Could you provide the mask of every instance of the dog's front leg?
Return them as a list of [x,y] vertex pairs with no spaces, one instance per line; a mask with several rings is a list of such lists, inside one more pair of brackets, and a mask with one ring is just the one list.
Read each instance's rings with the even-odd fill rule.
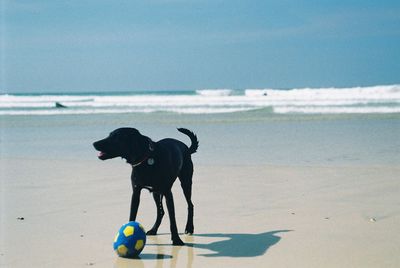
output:
[[170,222],[171,238],[173,242],[173,245],[184,245],[184,242],[180,239],[177,228],[175,216],[175,212],[174,205],[173,196],[171,191],[170,191],[165,194],[167,206]]
[[133,191],[131,201],[130,214],[129,221],[135,221],[136,219],[137,214],[140,201],[141,188],[134,186],[133,187]]
[[157,209],[157,216],[156,221],[153,226],[147,233],[147,235],[156,235],[159,227],[161,223],[162,219],[164,215],[164,211],[162,201],[163,195],[155,192],[153,192],[153,198],[155,202]]

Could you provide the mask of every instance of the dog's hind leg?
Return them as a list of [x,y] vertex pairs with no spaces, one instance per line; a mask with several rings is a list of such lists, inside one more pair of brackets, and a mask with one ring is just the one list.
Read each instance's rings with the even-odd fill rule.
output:
[[180,238],[178,233],[176,221],[175,216],[175,212],[173,196],[171,191],[165,193],[166,200],[169,217],[170,221],[171,239],[173,241],[173,245],[184,245],[184,243]]
[[156,235],[159,227],[161,223],[163,217],[165,213],[163,208],[162,199],[163,198],[162,194],[161,194],[154,192],[153,193],[153,198],[155,202],[157,210],[157,217],[155,222],[153,226],[147,233],[147,235]]
[[193,169],[193,165],[191,161],[190,160],[185,162],[185,164],[183,168],[179,177],[186,201],[187,201],[188,208],[188,212],[187,223],[185,229],[185,233],[188,234],[193,234],[194,232],[194,226],[193,222],[194,212],[194,206],[191,199],[192,195],[192,183]]
[[191,187],[191,183],[190,185],[182,186],[184,193],[188,206],[188,212],[187,223],[185,229],[185,233],[188,234],[193,234],[194,232],[194,225],[193,221],[194,213],[194,206],[191,200],[191,194],[192,190]]

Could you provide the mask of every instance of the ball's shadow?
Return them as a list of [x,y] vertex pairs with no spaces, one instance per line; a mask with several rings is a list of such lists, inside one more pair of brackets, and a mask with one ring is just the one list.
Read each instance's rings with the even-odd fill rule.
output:
[[162,254],[149,254],[143,253],[145,254],[140,254],[139,256],[134,258],[134,259],[145,260],[159,260],[168,259],[172,259],[173,257],[172,255]]
[[114,267],[119,268],[130,268],[132,267],[143,268],[147,265],[145,265],[146,261],[156,261],[156,262],[161,264],[166,260],[172,260],[174,259],[172,255],[160,254],[150,254],[144,253],[139,256],[140,257],[127,258],[121,257],[117,257],[115,261]]

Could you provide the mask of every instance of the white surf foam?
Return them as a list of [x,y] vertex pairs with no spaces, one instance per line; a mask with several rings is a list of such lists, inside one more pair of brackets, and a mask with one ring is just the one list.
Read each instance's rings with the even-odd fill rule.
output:
[[[386,86],[343,88],[321,88],[317,89],[307,88],[286,90],[272,89],[249,89],[242,91],[236,91],[229,89],[209,89],[199,90],[194,94],[140,94],[112,95],[96,94],[84,95],[0,95],[0,115],[33,114],[78,114],[101,113],[137,113],[160,112],[191,113],[225,113],[251,110],[262,108],[269,108],[276,113],[376,113],[397,113],[400,107],[400,85],[395,85]],[[56,102],[68,107],[68,109],[55,109]]]
[[322,107],[318,106],[314,107],[307,107],[285,106],[280,107],[274,107],[273,109],[275,113],[282,114],[291,114],[295,113],[300,114],[374,114],[378,113],[380,114],[384,113],[388,114],[393,113],[400,113],[400,107]]
[[200,90],[196,90],[196,93],[203,96],[228,96],[232,94],[233,90],[231,89],[204,89]]
[[392,99],[400,100],[400,85],[391,85],[387,86],[362,87],[344,88],[297,88],[289,90],[269,89],[251,89],[245,90],[245,95],[250,97],[255,96],[264,96],[274,100],[289,100],[287,101],[306,100],[310,101],[319,100],[394,100]]

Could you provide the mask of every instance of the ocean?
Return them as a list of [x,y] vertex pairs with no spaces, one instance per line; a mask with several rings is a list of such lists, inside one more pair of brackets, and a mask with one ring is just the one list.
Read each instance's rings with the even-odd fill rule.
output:
[[[176,127],[186,127],[197,133],[200,141],[199,153],[193,156],[196,162],[203,165],[258,165],[262,164],[283,165],[400,165],[400,85],[352,88],[290,89],[286,90],[274,89],[248,89],[244,90],[222,89],[209,89],[194,91],[178,91],[101,93],[57,94],[0,94],[0,158],[37,159],[73,159],[81,161],[96,160],[96,153],[92,146],[94,141],[105,137],[111,131],[119,127],[134,127],[154,140],[170,137],[179,139],[187,143],[187,137],[176,131]],[[57,104],[66,108],[56,108]]]
[[67,115],[100,114],[126,114],[161,113],[184,114],[208,114],[258,112],[266,116],[274,114],[389,114],[400,113],[400,85],[386,85],[382,86],[341,88],[309,88],[275,89],[207,89],[191,91],[143,91],[121,92],[81,93],[16,94],[0,94],[0,115]]

